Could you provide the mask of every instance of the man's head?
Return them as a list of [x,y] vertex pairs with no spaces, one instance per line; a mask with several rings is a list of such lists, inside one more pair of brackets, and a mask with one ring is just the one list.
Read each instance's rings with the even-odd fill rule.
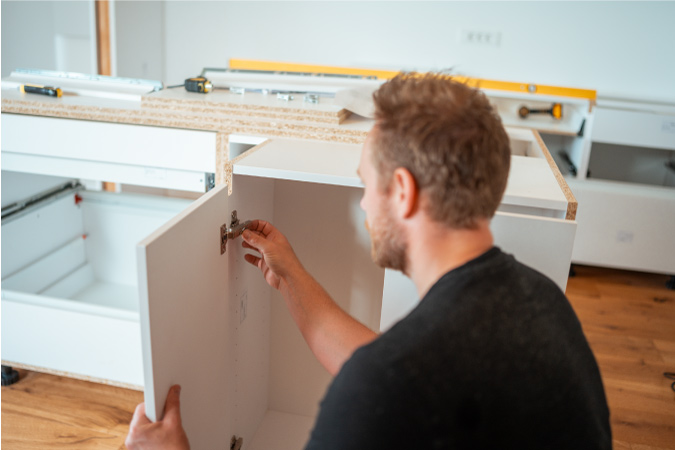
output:
[[[371,194],[371,200],[367,202],[368,182],[364,179],[366,190],[362,204],[367,213],[373,211],[368,219],[373,239],[373,255],[377,264],[401,270],[405,269],[405,255],[396,255],[395,260],[402,260],[403,268],[398,264],[391,265],[390,257],[377,259],[377,254],[404,253],[407,243],[397,230],[395,215],[387,198],[394,184],[408,176],[419,199],[419,209],[433,221],[451,229],[474,229],[482,221],[491,219],[497,209],[506,186],[510,161],[509,139],[498,116],[482,93],[461,83],[451,81],[447,76],[434,74],[401,74],[380,87],[374,94],[376,124],[365,145],[360,171],[372,164],[378,192]],[[379,227],[389,227],[386,231]]]

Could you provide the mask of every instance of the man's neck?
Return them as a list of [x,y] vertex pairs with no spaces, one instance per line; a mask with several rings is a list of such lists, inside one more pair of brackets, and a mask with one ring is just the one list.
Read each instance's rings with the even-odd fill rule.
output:
[[474,259],[488,251],[493,245],[493,237],[489,227],[489,220],[482,220],[477,229],[450,229],[437,223],[429,222],[422,225],[409,240],[407,267],[406,272],[416,286],[420,298],[424,297],[430,288],[446,273]]

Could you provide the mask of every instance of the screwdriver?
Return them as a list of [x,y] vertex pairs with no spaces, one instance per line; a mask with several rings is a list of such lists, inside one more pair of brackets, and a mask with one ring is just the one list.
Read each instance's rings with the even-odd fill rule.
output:
[[44,86],[29,84],[21,85],[18,88],[21,93],[32,93],[50,96],[58,98],[62,96],[62,92],[61,88],[57,87]]

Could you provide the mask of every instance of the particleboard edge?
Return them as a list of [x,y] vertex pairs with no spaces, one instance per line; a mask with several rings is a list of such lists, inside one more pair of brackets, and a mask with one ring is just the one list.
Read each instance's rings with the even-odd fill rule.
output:
[[577,200],[563,176],[540,135],[538,131],[535,130],[531,130],[541,149],[567,201],[567,208],[565,220],[575,220],[578,206]]

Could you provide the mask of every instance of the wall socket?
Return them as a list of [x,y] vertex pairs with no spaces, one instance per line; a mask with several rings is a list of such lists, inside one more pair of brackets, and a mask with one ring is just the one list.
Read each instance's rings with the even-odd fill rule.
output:
[[501,32],[495,31],[482,31],[461,29],[459,32],[459,44],[466,44],[499,47],[501,42]]

